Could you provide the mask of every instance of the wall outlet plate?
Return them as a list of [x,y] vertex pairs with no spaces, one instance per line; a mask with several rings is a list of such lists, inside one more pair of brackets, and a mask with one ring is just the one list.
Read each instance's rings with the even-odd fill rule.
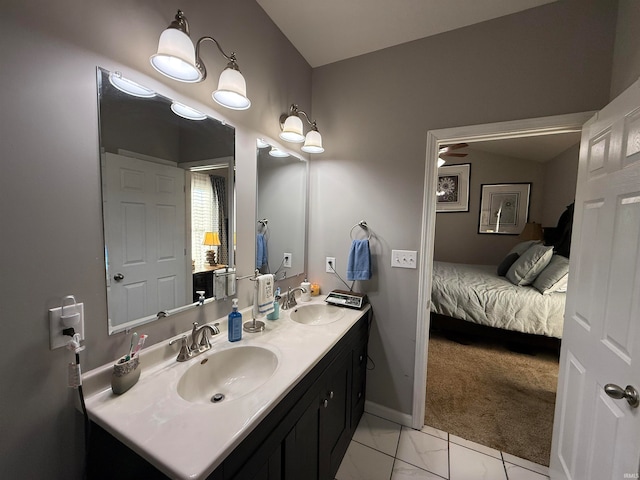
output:
[[397,250],[392,250],[391,266],[401,268],[408,268],[413,269],[417,268],[417,251]]
[[292,254],[290,253],[284,253],[283,263],[283,267],[290,268],[292,267]]
[[[336,273],[333,271],[337,268],[336,267],[335,257],[326,257],[325,262],[325,272],[330,273]],[[333,270],[330,265],[330,264],[330,262],[333,267]]]
[[53,350],[58,348],[67,346],[72,337],[63,334],[63,330],[69,326],[73,326],[75,333],[80,333],[80,340],[84,340],[84,308],[83,303],[77,303],[72,306],[65,306],[65,318],[69,319],[75,311],[78,315],[75,319],[76,323],[71,325],[67,320],[67,325],[63,324],[62,313],[62,307],[49,309],[50,331],[50,349]]

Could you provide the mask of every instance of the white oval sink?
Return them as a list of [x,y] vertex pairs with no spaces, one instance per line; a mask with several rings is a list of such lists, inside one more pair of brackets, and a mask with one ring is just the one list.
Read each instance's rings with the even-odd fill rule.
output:
[[332,305],[321,304],[299,305],[291,312],[290,317],[295,322],[307,325],[325,325],[336,321],[343,317],[344,311],[341,307],[337,307]]
[[199,356],[197,362],[186,371],[179,380],[177,387],[178,394],[187,401],[199,403],[223,403],[236,399],[249,393],[261,386],[272,376],[278,365],[278,359],[275,353],[265,348],[253,346],[239,346]]

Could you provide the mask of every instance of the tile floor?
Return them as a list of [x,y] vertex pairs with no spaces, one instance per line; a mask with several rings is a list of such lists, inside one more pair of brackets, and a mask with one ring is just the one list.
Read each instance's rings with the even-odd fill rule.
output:
[[336,480],[534,480],[549,480],[548,468],[497,450],[484,446],[427,426],[421,431],[414,430],[365,412],[360,422],[336,476]]

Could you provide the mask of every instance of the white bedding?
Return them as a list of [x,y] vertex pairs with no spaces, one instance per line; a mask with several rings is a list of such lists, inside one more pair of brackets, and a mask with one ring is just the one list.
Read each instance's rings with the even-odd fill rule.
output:
[[433,280],[431,296],[431,311],[436,313],[479,324],[526,333],[543,335],[551,337],[562,338],[563,320],[566,294],[558,292],[544,295],[531,286],[516,286],[504,277],[499,277],[496,273],[497,266],[485,265],[471,265],[435,261],[433,269]]

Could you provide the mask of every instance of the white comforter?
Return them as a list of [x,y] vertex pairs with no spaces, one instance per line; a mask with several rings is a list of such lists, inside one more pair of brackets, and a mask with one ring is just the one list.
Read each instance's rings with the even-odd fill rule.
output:
[[440,314],[484,325],[510,330],[559,338],[562,337],[565,302],[566,294],[559,292],[543,295],[531,286],[515,286],[507,279],[496,274],[497,266],[483,265],[473,265],[439,262],[434,262],[431,301],[431,311]]

